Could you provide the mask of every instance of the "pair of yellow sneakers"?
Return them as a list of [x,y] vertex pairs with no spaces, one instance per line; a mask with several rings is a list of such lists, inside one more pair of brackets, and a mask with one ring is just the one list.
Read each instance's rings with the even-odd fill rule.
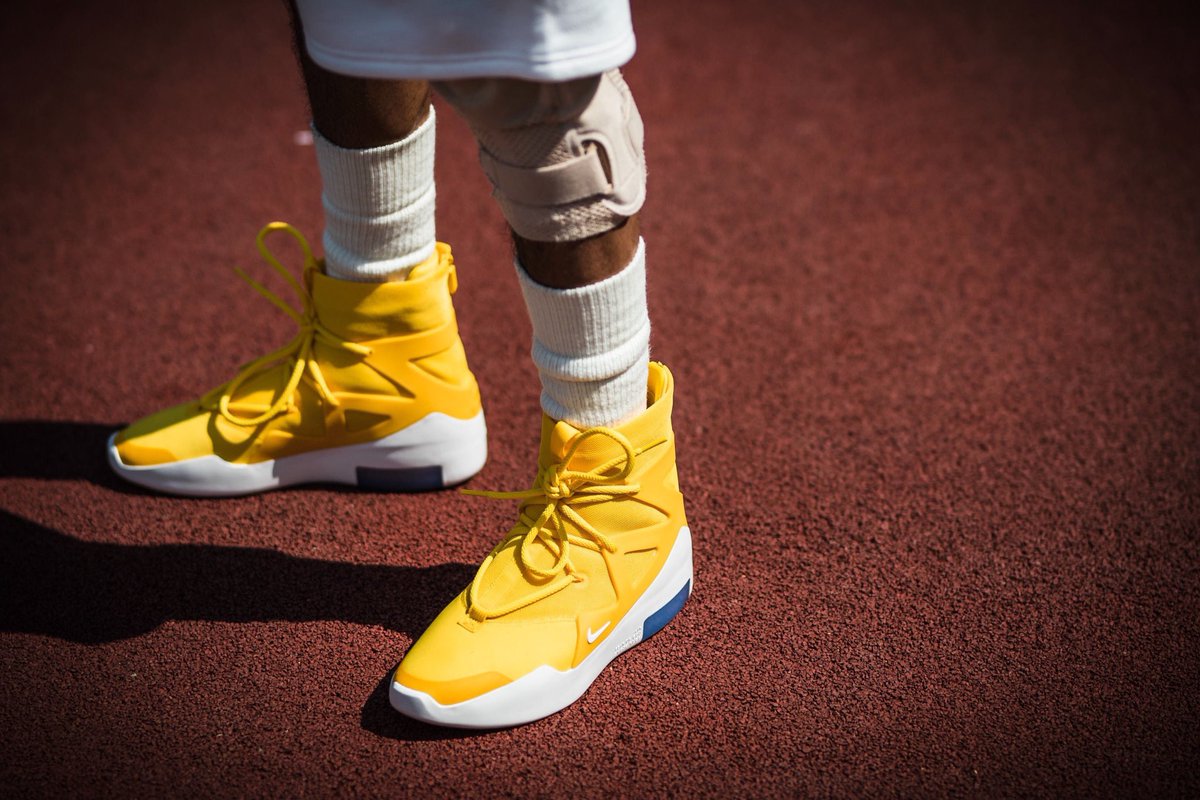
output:
[[[289,344],[242,367],[233,379],[196,400],[158,412],[113,435],[108,446],[109,463],[121,477],[157,491],[196,496],[233,496],[304,483],[342,483],[374,490],[424,490],[459,484],[480,471],[487,456],[486,431],[477,384],[468,366],[450,300],[458,284],[450,248],[443,243],[403,281],[378,284],[343,281],[327,276],[302,235],[290,225],[272,222],[257,236],[260,253],[294,290],[301,304],[297,309],[240,270],[243,279],[296,322],[300,330]],[[646,412],[618,427],[581,429],[543,416],[539,462],[532,488],[518,492],[467,492],[519,501],[518,521],[482,562],[472,583],[441,612],[391,676],[390,699],[397,711],[431,723],[468,728],[508,727],[540,719],[573,703],[617,655],[661,629],[680,610],[691,590],[693,553],[677,477],[671,415],[673,380],[665,365],[650,364]],[[273,255],[266,240],[274,233],[289,233],[301,246],[306,261],[299,281]]]

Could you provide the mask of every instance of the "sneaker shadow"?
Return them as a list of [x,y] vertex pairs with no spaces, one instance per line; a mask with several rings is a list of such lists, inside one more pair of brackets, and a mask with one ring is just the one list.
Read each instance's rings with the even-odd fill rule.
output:
[[108,466],[106,449],[109,436],[122,426],[77,422],[33,420],[0,420],[0,478],[31,478],[57,480],[84,480],[104,488],[127,494],[150,494],[145,490],[120,479]]
[[497,730],[477,730],[440,727],[415,720],[399,713],[391,707],[389,699],[390,675],[391,669],[388,674],[381,678],[364,705],[360,717],[360,724],[363,729],[378,736],[401,741],[431,741],[473,738],[495,734]]

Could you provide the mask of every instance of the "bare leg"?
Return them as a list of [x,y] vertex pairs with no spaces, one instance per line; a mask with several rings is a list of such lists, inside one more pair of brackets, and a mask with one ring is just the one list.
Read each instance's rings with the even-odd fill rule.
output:
[[522,265],[531,278],[544,286],[560,289],[576,288],[601,281],[619,272],[630,262],[637,248],[640,234],[639,216],[635,215],[613,230],[578,241],[546,242],[527,240],[513,233],[517,253]]
[[428,82],[417,80],[382,80],[353,77],[331,72],[317,65],[310,57],[305,46],[301,22],[294,5],[291,5],[296,50],[301,67],[315,126],[326,139],[342,148],[361,149],[383,146],[402,139],[418,127],[429,115],[431,92]]
[[322,179],[322,200],[327,212],[323,242],[326,274],[340,279],[373,282],[404,280],[415,266],[435,256],[434,148],[435,136],[430,84],[421,80],[376,80],[334,73],[318,65],[307,52],[301,20],[292,5],[296,50],[308,95],[316,137],[314,148]]

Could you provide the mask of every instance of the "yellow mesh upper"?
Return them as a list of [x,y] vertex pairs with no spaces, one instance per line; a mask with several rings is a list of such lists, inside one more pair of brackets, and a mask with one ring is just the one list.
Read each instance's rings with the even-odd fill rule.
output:
[[[461,419],[471,418],[481,410],[478,388],[466,362],[451,301],[457,282],[450,246],[438,242],[434,255],[411,271],[406,281],[376,284],[337,280],[324,274],[302,235],[290,225],[272,222],[258,236],[259,249],[267,263],[285,279],[301,303],[293,307],[239,269],[239,274],[258,292],[298,323],[298,332],[290,343],[244,366],[235,377],[194,402],[178,405],[137,421],[119,434],[115,443],[122,462],[131,466],[149,466],[214,454],[232,463],[254,463],[322,448],[367,442],[389,435],[436,411]],[[284,231],[298,240],[306,258],[300,281],[284,268],[266,244],[268,235]]]
[[478,674],[503,674],[514,680],[543,664],[562,670],[575,666],[608,634],[661,569],[680,529],[687,523],[675,476],[674,438],[670,424],[673,384],[669,371],[659,363],[650,364],[650,405],[644,413],[619,427],[580,430],[544,417],[538,475],[531,489],[512,493],[467,492],[521,501],[518,522],[483,562],[473,583],[449,605],[411,649],[395,676],[401,683],[428,693],[443,703],[457,702],[475,695]]

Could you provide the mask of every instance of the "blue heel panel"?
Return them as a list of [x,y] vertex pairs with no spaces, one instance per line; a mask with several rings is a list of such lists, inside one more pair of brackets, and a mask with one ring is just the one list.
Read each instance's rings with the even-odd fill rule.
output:
[[647,639],[662,629],[681,609],[690,595],[690,579],[673,598],[661,608],[648,617],[644,623],[642,640]]

